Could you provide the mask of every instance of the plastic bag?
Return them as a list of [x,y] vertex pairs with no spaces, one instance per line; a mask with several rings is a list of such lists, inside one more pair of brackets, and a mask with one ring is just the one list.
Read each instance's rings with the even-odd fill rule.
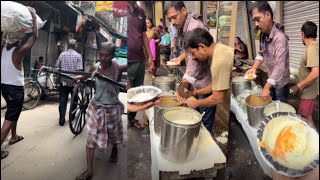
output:
[[[29,10],[27,7],[19,3],[14,2],[10,1],[1,1],[1,30],[2,32],[21,33],[32,33],[33,19]],[[42,28],[45,25],[46,21],[42,21],[40,17],[36,14],[37,20],[38,29]]]
[[26,36],[26,33],[12,32],[8,32],[10,33],[5,33],[7,43],[9,44],[13,44],[18,41],[22,39]]

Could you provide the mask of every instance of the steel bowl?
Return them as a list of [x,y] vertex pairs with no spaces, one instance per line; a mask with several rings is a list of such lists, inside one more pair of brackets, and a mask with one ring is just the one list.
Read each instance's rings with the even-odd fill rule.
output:
[[[127,95],[127,102],[137,104],[142,104],[153,100],[159,96],[162,92],[161,89],[158,88],[153,86],[140,86],[138,87],[132,88],[128,90]],[[137,96],[140,96],[140,98],[137,98]]]

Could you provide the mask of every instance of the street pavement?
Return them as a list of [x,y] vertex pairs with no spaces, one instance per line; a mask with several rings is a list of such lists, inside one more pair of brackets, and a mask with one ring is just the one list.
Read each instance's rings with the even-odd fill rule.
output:
[[[17,129],[18,135],[22,135],[25,139],[13,145],[7,145],[11,134],[9,134],[1,149],[9,151],[9,156],[5,159],[1,161],[1,179],[8,180],[73,180],[78,175],[86,169],[86,158],[85,149],[87,132],[86,127],[79,136],[74,136],[69,129],[68,116],[66,116],[66,124],[62,127],[58,125],[58,119],[59,115],[58,108],[59,103],[49,102],[36,107],[35,109],[24,111],[21,113]],[[117,164],[109,162],[109,158],[111,151],[111,146],[105,152],[96,150],[94,158],[94,173],[93,180],[101,180],[105,179],[112,180],[127,179],[127,121],[127,116],[123,114],[122,118],[124,130],[124,143],[119,146],[119,155]],[[120,99],[126,107],[126,94],[120,93]],[[1,110],[1,124],[3,124],[5,111]]]

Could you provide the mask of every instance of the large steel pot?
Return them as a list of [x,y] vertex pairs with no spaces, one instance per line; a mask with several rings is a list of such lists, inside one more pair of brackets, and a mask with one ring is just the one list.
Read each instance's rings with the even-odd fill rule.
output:
[[154,130],[156,134],[156,135],[160,136],[162,123],[163,120],[162,119],[163,111],[171,107],[175,107],[180,105],[182,104],[178,102],[176,96],[172,95],[170,97],[170,95],[168,96],[163,96],[159,104],[155,105],[154,108]]
[[160,151],[163,157],[168,160],[173,162],[180,163],[188,162],[194,158],[198,149],[199,132],[201,125],[201,117],[200,113],[192,109],[185,107],[173,107],[169,108],[163,112],[163,118],[161,130]]
[[249,95],[246,99],[247,112],[249,125],[254,128],[258,129],[260,124],[264,119],[264,115],[263,110],[264,112],[264,107],[269,104],[272,100],[270,96],[269,96],[267,100],[265,101],[262,100],[259,95],[255,94],[251,94],[253,95]]
[[152,85],[156,87],[157,87],[162,90],[162,94],[168,93],[170,90],[175,91],[176,87],[176,79],[174,77],[166,76],[160,76],[158,77],[154,77],[152,80]]
[[242,76],[240,77],[234,77],[232,80],[232,92],[235,98],[239,95],[245,90],[250,90],[252,89],[252,85],[251,81],[247,80],[243,77]]

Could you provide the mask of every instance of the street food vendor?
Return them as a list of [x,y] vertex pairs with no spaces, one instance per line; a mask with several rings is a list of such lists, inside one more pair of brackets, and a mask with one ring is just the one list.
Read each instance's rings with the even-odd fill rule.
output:
[[245,74],[255,74],[260,65],[264,62],[267,66],[268,70],[268,77],[267,82],[264,86],[261,95],[265,100],[270,94],[273,100],[279,100],[283,102],[287,102],[289,90],[288,85],[290,79],[289,64],[289,52],[288,39],[282,30],[276,26],[276,24],[273,20],[273,12],[268,2],[264,1],[255,1],[252,6],[250,13],[252,17],[255,27],[261,31],[260,40],[260,50],[255,62],[251,69],[249,69]]
[[204,88],[194,91],[193,94],[201,95],[202,94],[212,94],[206,98],[198,100],[191,100],[189,99],[185,101],[189,107],[194,108],[201,106],[207,107],[214,106],[223,102],[226,92],[230,87],[230,82],[233,64],[234,53],[234,49],[225,45],[218,43],[213,42],[213,38],[209,32],[200,28],[198,28],[191,31],[186,34],[184,39],[185,45],[185,50],[198,60],[196,61],[206,62],[210,68],[212,81],[209,85]]
[[[175,62],[179,65],[184,58],[186,62],[186,71],[183,77],[183,80],[179,87],[178,86],[177,99],[179,100],[188,98],[192,94],[185,92],[185,89],[190,89],[190,85],[193,90],[197,90],[207,87],[211,82],[210,69],[207,62],[199,61],[195,59],[189,54],[183,52],[179,57],[171,59],[171,61]],[[177,28],[178,32],[178,39],[180,39],[180,47],[184,48],[183,38],[186,33],[196,28],[201,28],[208,32],[208,28],[199,18],[199,16],[190,11],[188,12],[185,5],[182,1],[165,1],[164,11],[170,23]],[[201,120],[210,133],[213,128],[215,114],[216,110],[216,106],[198,106],[197,109],[200,114],[205,113]],[[194,95],[199,99],[204,99],[208,97],[211,93],[206,94],[202,94]]]

